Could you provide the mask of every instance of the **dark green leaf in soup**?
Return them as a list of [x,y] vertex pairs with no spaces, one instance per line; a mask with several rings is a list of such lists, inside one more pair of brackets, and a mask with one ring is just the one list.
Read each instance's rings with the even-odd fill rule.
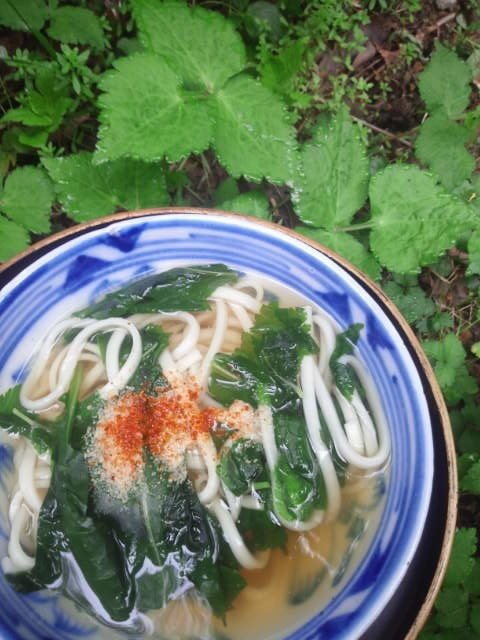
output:
[[260,404],[268,404],[277,409],[284,408],[298,399],[299,391],[296,380],[303,355],[315,353],[318,349],[309,332],[305,312],[299,308],[280,308],[277,303],[273,302],[263,306],[251,330],[243,335],[241,346],[231,355],[217,354],[213,363],[209,391],[213,397],[224,405],[229,405],[236,399],[241,399],[256,407]]
[[258,481],[268,481],[265,457],[262,445],[258,442],[248,439],[243,438],[235,441],[229,449],[222,453],[221,460],[217,467],[217,473],[224,483],[234,495],[239,496],[248,492],[252,489],[252,485]]
[[274,522],[270,517],[267,510],[242,509],[237,525],[250,550],[253,551],[259,551],[276,548],[285,548],[287,541],[287,534],[285,529]]
[[36,415],[30,413],[24,409],[20,402],[20,391],[21,385],[16,385],[8,390],[5,394],[0,395],[0,427],[11,435],[24,436],[32,443],[38,454],[43,454],[51,449],[55,440],[55,433],[47,424],[43,424]]
[[160,326],[151,324],[146,326],[141,332],[143,353],[140,363],[134,375],[129,382],[128,386],[136,390],[142,390],[150,394],[155,394],[159,387],[165,386],[166,382],[160,366],[158,362],[161,354],[168,344],[169,337]]
[[352,354],[359,337],[360,332],[363,327],[360,323],[350,325],[347,330],[337,335],[335,347],[330,360],[330,366],[335,383],[342,394],[349,400],[351,400],[355,387],[355,377],[350,365],[339,362],[339,360],[342,356]]
[[147,313],[185,311],[189,312],[205,310],[209,308],[208,301],[209,296],[220,286],[235,282],[238,277],[234,271],[222,264],[209,264],[180,268],[176,268],[157,275],[152,275],[137,281],[119,290],[106,295],[102,300],[77,313],[78,317],[88,317],[103,319],[111,316],[123,317],[138,313]]
[[128,619],[132,609],[135,595],[125,565],[122,549],[106,523],[90,514],[90,482],[89,471],[82,452],[74,450],[70,444],[80,378],[78,371],[73,379],[67,399],[65,411],[61,419],[57,422],[58,438],[52,457],[53,472],[50,487],[40,510],[35,565],[30,572],[12,576],[12,584],[17,585],[28,591],[49,587],[58,580],[78,568],[106,612],[113,620],[120,621]]

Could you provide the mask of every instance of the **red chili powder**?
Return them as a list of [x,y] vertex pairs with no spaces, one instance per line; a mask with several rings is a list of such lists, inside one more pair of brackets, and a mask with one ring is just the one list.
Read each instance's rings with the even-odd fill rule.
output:
[[127,392],[107,407],[97,426],[96,441],[101,453],[102,465],[111,480],[127,474],[131,479],[143,463],[143,450],[145,446],[156,456],[171,461],[179,455],[183,456],[185,448],[195,442],[200,435],[208,433],[215,423],[217,414],[221,411],[213,408],[202,409],[198,406],[199,390],[198,384],[192,380],[185,380],[178,384],[168,387],[156,397],[148,395],[143,392]]

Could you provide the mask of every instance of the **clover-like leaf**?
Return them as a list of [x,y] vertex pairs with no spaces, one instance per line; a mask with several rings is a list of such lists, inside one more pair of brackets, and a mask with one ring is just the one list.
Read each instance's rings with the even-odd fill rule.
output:
[[229,81],[225,86],[214,98],[216,104],[215,115],[215,128],[213,145],[221,162],[232,176],[238,177],[244,176],[248,179],[260,181],[263,177],[275,183],[289,182],[297,168],[298,158],[296,149],[295,132],[284,104],[278,97],[248,75],[239,75]]
[[29,243],[29,235],[25,229],[1,215],[0,216],[0,262],[9,259],[27,247]]
[[51,17],[50,25],[47,31],[50,37],[63,43],[71,44],[69,43],[89,45],[97,49],[102,49],[104,45],[104,39],[102,26],[99,18],[91,10],[81,7],[62,6],[54,10]]
[[43,169],[31,166],[16,169],[10,173],[6,180],[3,191],[0,195],[0,210],[16,223],[28,230],[37,233],[47,233],[50,229],[50,213],[54,195],[52,183]]
[[222,87],[229,78],[238,73],[245,67],[246,61],[245,48],[241,39],[231,22],[218,13],[198,7],[191,9],[185,3],[174,1],[159,2],[155,0],[133,0],[134,16],[138,25],[141,40],[145,48],[159,55],[181,78],[186,88],[205,89],[211,93]]
[[430,112],[441,111],[451,118],[458,116],[468,107],[471,90],[470,85],[472,77],[472,72],[468,64],[460,59],[455,53],[438,42],[436,49],[425,69],[420,76],[419,83],[420,94]]
[[262,192],[257,190],[253,190],[248,192],[240,194],[229,200],[224,201],[220,204],[220,208],[225,210],[248,215],[263,219],[271,219],[271,213],[269,207],[269,202],[267,196]]
[[382,265],[397,273],[417,272],[421,266],[430,264],[436,260],[441,253],[453,245],[458,237],[469,230],[473,225],[472,214],[465,203],[445,191],[436,181],[434,177],[413,165],[393,164],[374,176],[370,183],[371,218],[372,228],[370,239],[371,248]]
[[92,153],[80,153],[61,158],[44,159],[43,163],[54,182],[58,198],[66,213],[79,223],[114,212],[117,208],[132,209],[163,205],[168,201],[168,197],[164,174],[160,165],[126,158],[98,165],[92,164]]
[[321,229],[316,229],[309,227],[296,227],[295,231],[312,239],[330,249],[346,259],[374,280],[378,280],[380,273],[380,265],[372,254],[355,238],[351,234],[344,232],[334,232]]
[[305,145],[301,151],[302,173],[296,181],[294,197],[296,211],[303,222],[319,227],[330,229],[349,223],[354,215],[364,203],[367,197],[369,173],[365,144],[360,135],[358,125],[353,122],[346,106],[342,106],[332,119],[324,119],[318,125],[311,142]]
[[423,164],[428,166],[439,176],[442,183],[447,189],[452,190],[459,185],[471,175],[475,167],[475,160],[465,147],[469,139],[469,132],[465,127],[450,120],[444,115],[439,112],[426,120],[421,126],[419,135],[416,142],[416,154]]
[[49,12],[45,0],[2,0],[0,3],[0,24],[15,30],[27,31],[34,30],[40,30],[44,24]]
[[103,78],[100,85],[104,93],[99,97],[101,123],[97,148],[97,161],[111,160],[126,156],[149,161],[160,160],[165,156],[171,161],[179,160],[192,152],[199,153],[209,146],[212,135],[212,129],[207,101],[193,99],[189,93],[181,89],[178,76],[155,54],[139,53],[119,60],[115,64],[115,69]]

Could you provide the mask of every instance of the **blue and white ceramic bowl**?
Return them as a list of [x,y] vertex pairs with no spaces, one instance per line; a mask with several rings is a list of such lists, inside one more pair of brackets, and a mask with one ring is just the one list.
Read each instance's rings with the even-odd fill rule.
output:
[[[382,500],[383,508],[377,530],[361,560],[340,584],[330,602],[310,620],[300,620],[296,628],[286,630],[285,637],[297,640],[319,638],[340,639],[413,637],[425,618],[443,572],[452,537],[454,510],[454,462],[448,420],[435,382],[413,336],[398,312],[367,279],[337,256],[306,239],[268,223],[216,212],[168,211],[121,214],[55,236],[5,265],[0,275],[0,387],[2,391],[21,379],[24,364],[50,325],[69,312],[80,309],[103,294],[141,276],[186,263],[224,262],[241,271],[255,271],[270,277],[306,296],[331,314],[344,327],[356,321],[365,325],[358,350],[378,385],[391,430],[392,452],[390,475]],[[115,637],[56,594],[42,592],[26,596],[14,592],[1,575],[0,580],[0,638],[66,639]],[[8,533],[7,486],[12,454],[6,444],[0,447],[0,558],[5,555]]]

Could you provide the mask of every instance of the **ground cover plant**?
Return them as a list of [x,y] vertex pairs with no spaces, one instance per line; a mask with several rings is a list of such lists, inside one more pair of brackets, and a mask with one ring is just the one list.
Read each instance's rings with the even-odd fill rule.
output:
[[459,526],[448,574],[422,638],[472,638],[480,634],[480,563],[478,542],[480,503],[480,190],[479,157],[480,15],[476,1],[284,0],[277,2],[238,0],[187,2],[179,0],[82,0],[69,3],[56,0],[6,0],[0,3],[0,260],[7,260],[43,235],[120,210],[166,205],[211,206],[268,219],[295,229],[337,251],[379,283],[415,329],[433,365],[450,410],[458,454],[460,490]]

